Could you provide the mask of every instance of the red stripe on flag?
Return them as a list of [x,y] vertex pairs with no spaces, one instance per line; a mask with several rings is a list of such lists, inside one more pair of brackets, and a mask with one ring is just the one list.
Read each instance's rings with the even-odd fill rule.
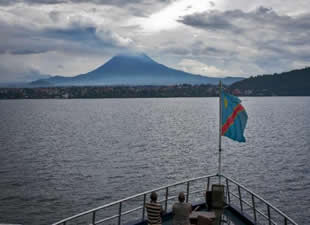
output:
[[235,119],[238,115],[238,113],[244,110],[243,106],[240,104],[238,104],[235,108],[232,113],[228,118],[226,122],[222,127],[222,135],[224,135],[232,124],[233,124]]

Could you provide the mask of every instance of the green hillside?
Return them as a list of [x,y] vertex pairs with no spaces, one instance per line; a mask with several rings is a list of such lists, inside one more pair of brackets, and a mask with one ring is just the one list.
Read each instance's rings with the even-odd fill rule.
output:
[[280,74],[268,75],[261,75],[254,77],[249,78],[235,83],[230,86],[230,89],[235,92],[239,92],[242,95],[271,95],[288,96],[286,95],[295,96],[304,96],[302,95],[310,96],[310,68],[303,68],[305,69],[294,70],[289,72],[285,72]]

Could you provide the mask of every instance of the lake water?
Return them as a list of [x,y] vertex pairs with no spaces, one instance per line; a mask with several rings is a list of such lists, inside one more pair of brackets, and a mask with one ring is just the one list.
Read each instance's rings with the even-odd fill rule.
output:
[[[18,100],[0,101],[0,222],[28,224],[48,224],[82,211],[140,192],[185,179],[217,172],[218,124],[218,98],[166,98],[164,99],[118,99],[52,100]],[[310,224],[310,97],[250,97],[242,99],[249,116],[248,124],[245,135],[248,142],[242,144],[223,138],[223,172],[245,185],[285,212],[300,224]]]

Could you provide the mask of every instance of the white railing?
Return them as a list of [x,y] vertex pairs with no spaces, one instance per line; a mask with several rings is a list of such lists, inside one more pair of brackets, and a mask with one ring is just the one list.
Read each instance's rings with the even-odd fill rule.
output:
[[[282,224],[286,225],[288,224],[299,225],[285,214],[270,203],[265,200],[261,197],[251,191],[247,188],[232,179],[222,175],[223,178],[225,178],[226,188],[226,201],[228,205],[232,205],[232,201],[231,197],[238,199],[240,207],[237,207],[240,209],[241,213],[245,213],[249,214],[249,212],[245,212],[245,205],[252,211],[253,215],[251,218],[254,222],[254,224],[258,223],[263,224],[261,220],[258,220],[258,215],[262,216],[266,220],[268,225],[277,224]],[[233,184],[238,193],[231,191]],[[249,200],[245,199],[243,194],[247,194]],[[258,200],[261,207],[257,207]],[[266,213],[262,209],[265,207]],[[274,210],[272,215],[271,210]]]
[[[101,224],[105,222],[109,222],[109,224],[115,224],[120,225],[124,223],[128,223],[129,220],[122,220],[122,217],[129,215],[133,215],[133,218],[138,221],[145,221],[146,217],[145,210],[145,204],[150,193],[154,191],[159,192],[163,192],[164,198],[158,201],[163,204],[164,209],[167,213],[169,201],[177,199],[177,189],[182,188],[178,190],[186,193],[186,202],[188,202],[191,196],[191,201],[200,200],[207,191],[211,189],[210,186],[218,182],[219,175],[208,175],[206,176],[199,177],[192,179],[186,180],[151,190],[116,201],[72,216],[57,222],[51,225],[89,224],[94,225]],[[224,175],[220,176],[224,178],[223,182],[226,186],[225,197],[227,205],[236,208],[232,199],[232,197],[238,200],[240,207],[238,205],[238,210],[243,214],[251,214],[245,209],[245,205],[252,210],[253,216],[251,219],[254,223],[264,224],[257,218],[261,216],[266,220],[268,225],[277,224],[289,224],[296,225],[298,224],[281,211],[242,185]],[[257,205],[258,199],[261,205],[265,205],[267,212],[263,212]],[[250,195],[250,203],[243,195],[243,193]],[[125,209],[124,205],[129,202],[134,202],[134,204],[129,204],[129,208]],[[199,195],[196,199],[193,197]],[[237,190],[237,193],[232,190]]]

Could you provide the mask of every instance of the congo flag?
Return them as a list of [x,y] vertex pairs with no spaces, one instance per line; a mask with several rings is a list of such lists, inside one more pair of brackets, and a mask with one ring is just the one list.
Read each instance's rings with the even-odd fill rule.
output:
[[241,104],[241,100],[238,98],[232,95],[222,92],[221,95],[222,117],[222,128],[221,130],[222,136],[225,136],[239,142],[245,142],[245,138],[243,134],[247,123],[247,119],[248,117],[246,112],[244,108]]

